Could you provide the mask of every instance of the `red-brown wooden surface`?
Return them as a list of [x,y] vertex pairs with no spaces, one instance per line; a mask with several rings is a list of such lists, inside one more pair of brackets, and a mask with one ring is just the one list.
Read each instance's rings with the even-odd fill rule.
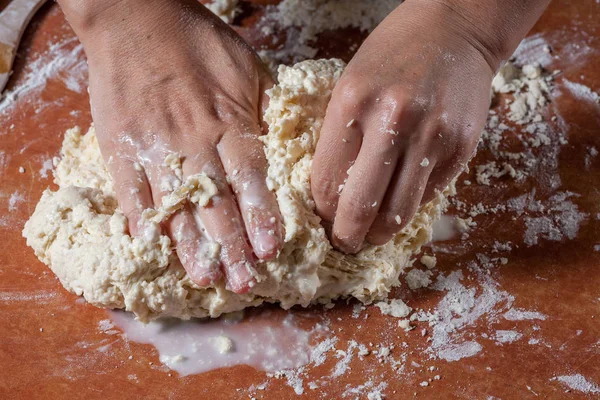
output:
[[[490,271],[500,288],[514,297],[514,307],[538,311],[548,317],[542,321],[512,321],[480,317],[468,331],[484,347],[477,355],[454,362],[432,360],[420,350],[427,347],[426,337],[420,335],[423,324],[409,334],[398,329],[393,318],[381,315],[377,308],[368,308],[369,318],[357,326],[357,320],[351,318],[352,308],[341,301],[333,310],[314,309],[313,313],[325,313],[339,339],[338,348],[345,350],[350,339],[363,343],[407,344],[405,371],[399,375],[370,355],[363,361],[354,358],[350,371],[315,391],[307,389],[307,382],[328,375],[337,358],[330,354],[325,365],[310,369],[303,398],[340,398],[347,385],[357,386],[370,379],[387,382],[386,398],[503,398],[598,398],[600,393],[581,393],[553,380],[553,376],[581,374],[596,385],[600,384],[600,252],[593,249],[600,244],[600,157],[587,157],[591,145],[600,150],[600,105],[574,95],[563,86],[565,78],[600,91],[600,4],[594,0],[554,1],[530,34],[530,45],[523,54],[535,60],[544,41],[552,47],[551,62],[545,67],[564,71],[557,79],[545,115],[559,115],[552,129],[564,131],[569,142],[559,148],[557,173],[561,187],[552,190],[540,172],[522,183],[500,178],[491,186],[459,186],[459,199],[471,204],[493,205],[535,190],[541,199],[561,190],[578,194],[572,200],[585,215],[576,238],[557,241],[542,240],[535,246],[523,245],[524,222],[510,213],[476,216],[477,225],[466,242],[451,240],[437,245],[450,252],[437,251],[438,267],[444,274],[463,268],[466,282],[477,286],[477,278],[464,267],[480,253],[488,255],[494,241],[511,241],[516,249],[503,255],[509,262]],[[161,367],[154,347],[126,341],[120,334],[108,335],[97,327],[107,316],[105,311],[88,305],[65,291],[47,267],[38,261],[19,233],[45,187],[51,184],[51,172],[45,178],[40,172],[43,162],[58,154],[63,132],[76,124],[86,128],[91,121],[85,82],[85,67],[69,64],[65,71],[52,75],[39,87],[24,93],[0,112],[0,399],[121,399],[252,398],[286,399],[297,397],[284,380],[269,379],[268,391],[249,392],[247,388],[267,380],[265,373],[244,365],[183,378]],[[78,43],[56,4],[47,4],[27,29],[7,91],[12,92],[33,76],[28,68],[36,61],[41,68],[51,62],[56,52],[75,48]],[[418,309],[434,309],[445,293],[426,288],[413,292],[401,288],[393,292]],[[360,35],[324,34],[322,55],[348,56],[347,43]],[[499,329],[516,330],[525,336],[520,340],[504,345],[480,338]],[[240,21],[247,27],[240,30],[251,41],[253,16]],[[481,151],[474,162],[480,164],[493,159],[488,151]],[[84,74],[74,79],[84,85],[65,84],[74,72]],[[442,376],[424,388],[418,384],[434,375]],[[527,344],[530,337],[541,337],[541,344]],[[110,343],[110,352],[98,352],[97,348]],[[8,206],[14,195],[24,197]],[[76,60],[84,60],[84,52],[78,51]],[[430,366],[438,368],[435,372],[424,371]]]

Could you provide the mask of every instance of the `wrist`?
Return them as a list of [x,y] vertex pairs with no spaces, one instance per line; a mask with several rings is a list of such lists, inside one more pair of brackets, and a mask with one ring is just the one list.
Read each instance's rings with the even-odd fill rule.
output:
[[137,30],[144,26],[160,26],[168,23],[168,8],[172,9],[178,1],[168,0],[57,0],[72,28],[84,44],[89,38],[120,33],[126,34],[131,31]]
[[513,53],[520,42],[526,35],[549,4],[550,0],[426,0],[419,0],[424,7],[430,6],[436,8],[450,20],[450,28],[454,34],[461,36],[482,54],[492,70],[496,72],[501,66]]

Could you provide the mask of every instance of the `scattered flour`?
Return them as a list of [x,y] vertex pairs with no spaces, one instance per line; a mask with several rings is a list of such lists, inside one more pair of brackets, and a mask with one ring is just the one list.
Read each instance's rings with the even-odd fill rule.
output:
[[53,169],[53,161],[51,158],[49,159],[44,160],[41,168],[39,171],[40,176],[44,179],[48,178],[48,173],[52,171]]
[[519,339],[524,335],[514,330],[497,330],[495,336],[496,341],[499,343],[511,343]]
[[319,34],[326,31],[352,27],[368,32],[372,30],[397,6],[403,1],[400,0],[283,0],[278,5],[268,8],[263,20],[258,24],[263,25],[264,33],[270,36],[273,25],[286,30],[286,42],[280,45],[277,50],[263,50],[258,53],[270,64],[274,64],[295,62],[316,57],[318,50],[314,45]]
[[565,237],[572,241],[576,237],[579,230],[580,223],[587,218],[587,214],[579,211],[577,205],[569,199],[573,197],[579,197],[574,194],[567,192],[559,192],[550,198],[545,206],[541,206],[536,209],[531,209],[531,202],[529,210],[538,212],[539,216],[525,216],[526,231],[524,235],[524,242],[529,246],[537,244],[541,238],[552,241],[561,241]]
[[577,98],[581,100],[584,100],[600,104],[600,95],[596,92],[592,91],[589,87],[579,83],[573,82],[567,79],[563,79],[562,82],[567,89]]
[[82,92],[84,83],[87,79],[87,64],[83,56],[83,46],[79,44],[74,45],[74,43],[78,43],[76,37],[65,41],[51,44],[48,50],[38,58],[27,65],[25,75],[22,81],[19,85],[4,93],[4,97],[0,102],[0,114],[4,114],[13,108],[19,98],[29,94],[37,94],[42,91],[50,79],[60,78],[68,89],[78,92]]
[[19,204],[23,202],[25,198],[22,193],[18,192],[20,191],[15,191],[10,197],[8,203],[8,211],[13,211],[17,210]]
[[522,310],[512,308],[503,315],[505,319],[512,321],[531,320],[535,319],[540,320],[546,320],[547,316],[539,312],[530,311]]
[[584,393],[589,394],[600,394],[600,387],[596,384],[586,379],[583,375],[579,374],[570,375],[558,376],[551,379],[552,380],[557,380],[571,389]]
[[406,281],[408,286],[411,290],[415,290],[421,288],[427,287],[431,282],[430,275],[431,277],[431,271],[424,271],[414,268],[406,274]]
[[497,282],[482,271],[473,263],[470,268],[479,276],[479,289],[474,287],[470,288],[465,287],[461,282],[463,275],[462,271],[455,271],[447,275],[440,274],[434,284],[429,287],[438,290],[447,291],[447,293],[439,303],[434,314],[418,313],[418,321],[428,321],[433,327],[430,346],[427,351],[434,358],[438,357],[450,361],[456,361],[466,357],[470,357],[481,351],[482,347],[477,341],[468,339],[467,331],[477,323],[480,318],[487,314],[488,319],[508,309],[514,301],[514,297],[499,288]]

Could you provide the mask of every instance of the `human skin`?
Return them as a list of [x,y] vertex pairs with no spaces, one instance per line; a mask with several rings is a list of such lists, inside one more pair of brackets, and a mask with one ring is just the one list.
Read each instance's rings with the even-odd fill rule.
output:
[[[266,186],[266,160],[262,144],[258,138],[262,133],[262,109],[267,103],[265,92],[274,82],[249,46],[223,22],[194,0],[123,0],[83,1],[64,0],[59,3],[84,47],[89,64],[91,109],[101,150],[114,182],[119,205],[128,219],[130,232],[134,235],[147,234],[148,230],[140,223],[142,210],[161,204],[161,198],[169,192],[169,183],[175,179],[173,171],[163,162],[169,153],[180,153],[184,177],[204,172],[216,182],[219,192],[205,208],[188,204],[165,224],[165,230],[174,243],[179,258],[192,280],[200,286],[212,285],[224,275],[228,289],[238,293],[247,292],[256,282],[256,257],[265,260],[276,256],[282,245],[283,228],[275,196]],[[208,256],[208,240],[219,242],[221,265],[215,257]]]
[[464,167],[473,153],[486,120],[490,102],[490,87],[494,74],[508,58],[547,6],[549,0],[407,0],[393,11],[368,37],[351,61],[333,92],[314,157],[311,186],[317,210],[329,228],[333,245],[346,253],[356,253],[367,243],[381,245],[387,242],[408,223],[420,205],[432,200],[436,190],[442,191]]
[[[162,162],[170,151],[181,154],[184,177],[203,172],[213,178],[219,186],[219,194],[206,209],[188,205],[165,224],[165,229],[173,241],[178,255],[190,277],[200,286],[210,285],[224,276],[228,289],[243,294],[255,284],[255,260],[275,258],[282,245],[283,229],[275,197],[266,186],[266,162],[261,141],[262,111],[268,100],[263,92],[274,83],[252,50],[239,36],[195,0],[57,0],[82,43],[89,61],[92,114],[102,152],[115,183],[119,203],[128,220],[131,233],[137,236],[146,232],[140,222],[142,210],[159,204],[166,190],[161,183],[172,178],[172,171]],[[474,150],[487,115],[492,76],[541,14],[549,0],[520,1],[516,0],[408,0],[390,14],[366,40],[348,66],[334,92],[323,127],[314,160],[311,185],[317,211],[330,228],[333,245],[346,253],[357,253],[366,243],[384,244],[408,222],[419,206],[432,198],[436,190],[442,190],[463,167]],[[201,255],[209,239],[221,245],[221,264]]]

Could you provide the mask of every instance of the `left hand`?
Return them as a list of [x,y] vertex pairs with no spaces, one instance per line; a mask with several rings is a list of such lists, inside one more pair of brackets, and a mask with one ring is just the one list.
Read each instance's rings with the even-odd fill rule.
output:
[[461,16],[436,2],[406,2],[393,11],[366,40],[348,66],[335,90],[329,105],[314,159],[311,185],[317,211],[327,224],[332,224],[331,238],[334,246],[347,253],[356,253],[367,242],[376,245],[385,244],[408,223],[421,205],[433,199],[436,190],[442,191],[463,168],[473,153],[484,125],[490,102],[490,85],[497,65]]

